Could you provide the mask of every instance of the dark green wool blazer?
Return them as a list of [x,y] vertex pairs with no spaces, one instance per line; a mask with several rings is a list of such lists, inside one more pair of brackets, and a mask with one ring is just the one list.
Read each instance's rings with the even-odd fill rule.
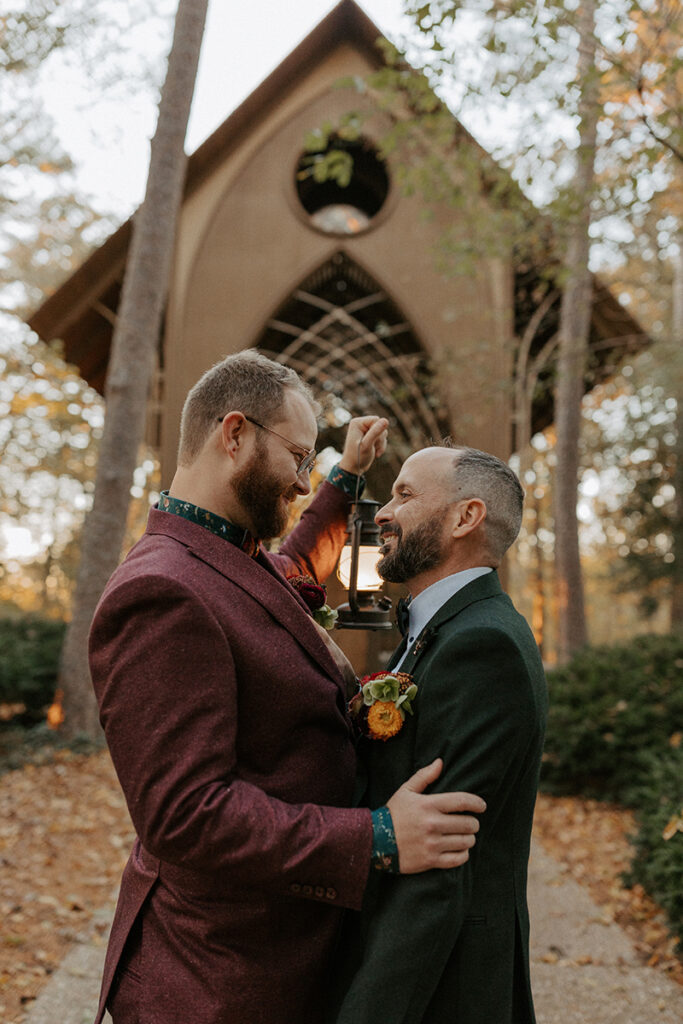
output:
[[[526,891],[530,837],[547,711],[547,690],[539,652],[530,629],[502,589],[494,571],[473,581],[452,597],[431,620],[401,666],[418,684],[413,717],[408,716],[400,733],[386,742],[363,740],[368,778],[364,801],[369,807],[380,807],[413,772],[439,756],[444,759],[444,771],[430,792],[456,790],[477,793],[488,803],[474,849],[464,867],[407,876],[373,873],[368,884],[362,912],[349,921],[336,967],[344,990],[336,1008],[336,1024],[534,1024],[534,1016],[529,976],[529,925]],[[396,662],[404,649],[400,646],[389,666]]]

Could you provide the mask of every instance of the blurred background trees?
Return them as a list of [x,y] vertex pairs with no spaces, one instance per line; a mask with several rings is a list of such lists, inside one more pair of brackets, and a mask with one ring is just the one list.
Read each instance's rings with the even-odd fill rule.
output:
[[[596,5],[596,78],[577,71],[576,5],[556,2],[500,4],[489,0],[437,3],[407,3],[413,27],[398,49],[387,48],[388,66],[372,81],[358,84],[360,101],[380,102],[393,122],[384,147],[402,163],[404,188],[435,202],[446,200],[471,220],[469,252],[447,238],[437,258],[452,273],[522,230],[530,253],[548,255],[548,225],[552,225],[552,260],[538,308],[566,284],[568,229],[586,203],[575,196],[578,113],[586,77],[598,87],[598,124],[588,230],[591,269],[600,273],[654,342],[636,358],[613,354],[613,378],[583,399],[578,454],[578,532],[585,583],[589,640],[613,642],[625,633],[667,629],[681,621],[681,457],[681,359],[680,240],[683,191],[681,180],[681,12],[673,0],[600,0]],[[42,300],[129,211],[108,210],[79,188],[67,147],[45,106],[52,73],[71,64],[87,67],[94,94],[112,92],[112,102],[154,102],[175,5],[171,0],[19,0],[0,18],[4,116],[0,133],[0,307],[3,311],[0,395],[3,487],[0,502],[0,598],[56,616],[68,615],[83,515],[90,505],[103,412],[102,400],[16,319]],[[520,603],[533,617],[548,661],[556,658],[560,646],[556,587],[558,530],[551,494],[557,491],[557,431],[550,428],[531,443],[523,430],[519,458],[529,497],[524,531],[512,575]],[[153,454],[143,453],[133,481],[129,537],[138,534],[156,483]],[[471,189],[504,199],[502,217],[482,223]],[[536,388],[554,384],[553,346],[545,355],[543,380],[531,372],[523,390],[527,404]],[[451,110],[484,147],[474,160],[453,132]],[[158,43],[140,50],[139,40],[152,24]],[[422,75],[405,74],[402,51]],[[362,129],[362,120],[342,127],[351,136]],[[605,611],[618,595],[619,614]],[[424,160],[401,160],[409,150]]]
[[[74,163],[45,104],[53,79],[75,69],[86,77],[95,95],[109,94],[113,103],[137,102],[145,93],[151,109],[162,68],[159,52],[170,33],[171,0],[154,4],[141,0],[23,0],[0,14],[0,79],[3,117],[0,121],[0,473],[0,600],[57,617],[68,615],[79,554],[80,527],[91,502],[104,412],[103,402],[61,358],[58,350],[42,344],[21,319],[44,300],[116,227],[122,213],[100,208],[100,201],[84,193],[78,182]],[[132,488],[131,529],[135,532],[146,518],[147,494],[153,485],[156,464],[151,453],[144,453]],[[142,33],[158,42],[131,60],[131,43]],[[116,129],[111,124],[101,125],[102,139]]]
[[72,613],[63,644],[58,684],[64,698],[67,731],[72,737],[83,731],[93,738],[99,731],[99,718],[88,665],[88,635],[95,610],[106,583],[120,560],[130,505],[129,493],[144,437],[149,391],[157,353],[157,343],[167,296],[179,213],[184,189],[187,160],[184,146],[209,0],[178,0],[173,39],[160,98],[157,126],[151,145],[151,156],[145,198],[135,215],[121,298],[115,322],[105,388],[106,415],[98,459],[92,507],[85,521]]
[[[545,784],[636,807],[640,827],[633,875],[655,893],[677,929],[683,920],[680,894],[681,764],[680,632],[683,621],[683,56],[679,0],[513,0],[414,1],[405,3],[413,28],[398,47],[386,46],[387,67],[370,81],[358,82],[359,115],[308,140],[313,174],[334,129],[351,141],[362,132],[363,117],[378,102],[391,123],[382,151],[398,161],[403,189],[433,204],[447,202],[468,226],[460,239],[445,237],[437,259],[445,272],[465,273],[477,259],[506,251],[511,237],[518,238],[522,256],[545,266],[535,312],[539,323],[561,291],[568,311],[576,312],[571,282],[597,271],[651,339],[638,355],[613,350],[609,377],[582,397],[583,382],[594,385],[585,356],[585,327],[565,329],[566,348],[577,366],[560,368],[557,336],[531,357],[532,336],[510,339],[518,354],[516,461],[528,494],[523,530],[509,570],[516,602],[530,619],[547,665],[561,661],[583,637],[566,638],[566,610],[558,599],[558,549],[568,538],[580,554],[588,639],[593,645],[549,677],[553,695],[545,767]],[[144,101],[152,112],[171,29],[175,0],[16,0],[0,20],[0,363],[0,706],[19,701],[25,714],[41,716],[56,679],[58,653],[80,559],[82,522],[92,502],[105,403],[54,350],[43,345],[22,321],[130,211],[109,209],[79,187],[73,159],[44,101],[55,71],[84,66],[93,94],[130,107]],[[124,548],[141,534],[159,477],[154,454],[143,450],[124,498],[131,498]],[[559,379],[567,381],[575,426],[556,423],[532,437],[528,412],[533,396]],[[578,14],[595,18],[595,55],[580,67]],[[500,201],[500,215],[482,220],[483,198]],[[100,127],[110,145],[116,119],[106,118]],[[483,148],[459,145],[467,129]],[[349,163],[342,158],[335,173],[342,179]],[[576,611],[580,587],[568,587]],[[402,54],[422,73],[407,72]],[[572,258],[572,232],[582,252]]]
[[[87,79],[91,97],[107,95],[111,103],[134,104],[138,95],[146,93],[152,105],[162,68],[158,52],[169,35],[172,0],[152,4],[145,0],[17,0],[0,14],[0,77],[3,105],[0,126],[0,309],[24,315],[42,301],[111,231],[119,216],[98,208],[96,200],[79,187],[69,149],[46,106],[54,79],[63,80],[76,71]],[[159,39],[154,46],[131,57],[136,38],[144,33],[145,38]],[[99,126],[100,141],[111,139],[112,124]]]
[[[432,159],[417,163],[417,176],[406,175],[408,191],[419,187],[426,198],[465,207],[464,197],[478,194],[505,202],[507,221],[514,223],[518,247],[533,259],[546,258],[547,290],[537,296],[539,314],[554,287],[561,292],[559,327],[551,355],[554,414],[552,437],[552,581],[555,628],[552,652],[563,661],[587,642],[577,506],[591,519],[604,509],[575,501],[588,455],[581,414],[584,388],[591,385],[588,340],[592,270],[608,276],[620,300],[638,318],[654,343],[649,368],[662,367],[665,379],[653,399],[662,402],[674,420],[662,434],[676,448],[681,436],[675,411],[681,408],[683,361],[680,285],[683,160],[683,14],[677,0],[596,0],[499,3],[495,0],[437,0],[406,4],[416,30],[390,57],[390,68],[370,81],[390,111],[400,96],[404,113],[387,137],[387,150],[414,148],[415,129],[431,136]],[[672,624],[680,624],[681,512],[680,460],[672,449],[666,460],[672,490],[656,491],[664,519],[655,528],[653,513],[640,518],[622,501],[620,505],[631,541],[629,569],[618,575],[622,585],[644,583],[646,566],[668,579]],[[643,412],[640,428],[621,440],[631,453],[611,456],[623,473],[636,499],[647,498],[648,467],[660,476],[658,456],[647,466],[639,434],[654,407],[652,395],[640,403],[635,395],[627,408]],[[521,188],[518,193],[484,161],[472,161],[422,83],[432,88]],[[632,535],[637,523],[668,550],[663,569],[642,557],[646,540]],[[518,363],[517,400],[528,403],[534,395],[534,375],[526,358]],[[495,253],[496,239],[475,220],[470,236],[481,254]],[[451,253],[453,272],[466,272],[467,263],[458,251]],[[528,431],[521,429],[520,465],[525,473]],[[497,224],[499,252],[509,243],[503,221]],[[403,55],[423,73],[417,80],[403,62]],[[525,409],[517,406],[517,424],[529,424]],[[528,200],[533,200],[540,216],[528,216]],[[639,486],[634,481],[635,464],[642,468]],[[615,373],[622,358],[618,350],[613,357]],[[476,204],[469,202],[470,216],[477,217]],[[646,446],[653,452],[657,441],[652,436]],[[524,337],[515,346],[523,352]]]
[[[58,619],[68,615],[75,576],[80,558],[80,533],[84,516],[92,501],[99,446],[104,420],[104,403],[100,395],[86,385],[74,368],[64,363],[58,352],[41,343],[16,317],[0,313],[0,562],[0,607],[10,605]],[[135,471],[128,522],[128,543],[138,536],[146,521],[150,493],[153,489],[158,468],[153,452],[146,451]]]

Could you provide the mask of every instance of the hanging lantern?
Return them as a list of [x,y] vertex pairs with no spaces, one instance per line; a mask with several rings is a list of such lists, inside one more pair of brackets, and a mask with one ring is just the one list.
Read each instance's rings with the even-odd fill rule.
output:
[[383,582],[376,569],[379,558],[380,536],[379,528],[373,519],[381,506],[378,501],[357,500],[352,507],[348,522],[348,539],[342,551],[337,572],[338,578],[349,594],[349,602],[338,607],[337,628],[363,629],[392,629],[390,617],[391,601],[386,595],[379,595]]

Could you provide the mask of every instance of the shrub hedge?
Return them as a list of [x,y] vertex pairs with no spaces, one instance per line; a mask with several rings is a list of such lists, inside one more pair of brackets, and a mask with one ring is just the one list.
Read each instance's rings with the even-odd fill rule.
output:
[[683,832],[666,828],[683,816],[683,635],[639,637],[626,647],[584,649],[567,666],[548,673],[550,708],[541,784],[549,792],[584,795],[633,807],[639,824],[638,834],[632,838],[635,854],[626,883],[640,882],[667,913],[672,930],[683,946]]
[[652,764],[670,751],[672,738],[683,729],[683,635],[640,637],[628,646],[588,648],[578,653],[568,665],[548,673],[550,705],[542,778],[543,787],[551,792],[580,794],[633,806],[638,803],[637,791],[651,769]]
[[636,793],[639,831],[632,839],[635,855],[625,881],[629,885],[639,882],[665,911],[675,933],[679,939],[679,951],[683,951],[683,746],[678,746],[663,758],[652,761],[649,772]]
[[52,700],[58,672],[59,658],[66,624],[61,621],[45,619],[34,615],[24,615],[20,617],[0,617],[0,703],[23,703],[29,716],[37,717]]

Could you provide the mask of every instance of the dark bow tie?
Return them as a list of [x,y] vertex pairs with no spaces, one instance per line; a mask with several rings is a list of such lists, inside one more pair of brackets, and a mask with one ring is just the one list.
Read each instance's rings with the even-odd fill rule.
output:
[[399,598],[396,609],[396,623],[402,635],[407,636],[409,625],[409,608],[411,600],[410,598]]

